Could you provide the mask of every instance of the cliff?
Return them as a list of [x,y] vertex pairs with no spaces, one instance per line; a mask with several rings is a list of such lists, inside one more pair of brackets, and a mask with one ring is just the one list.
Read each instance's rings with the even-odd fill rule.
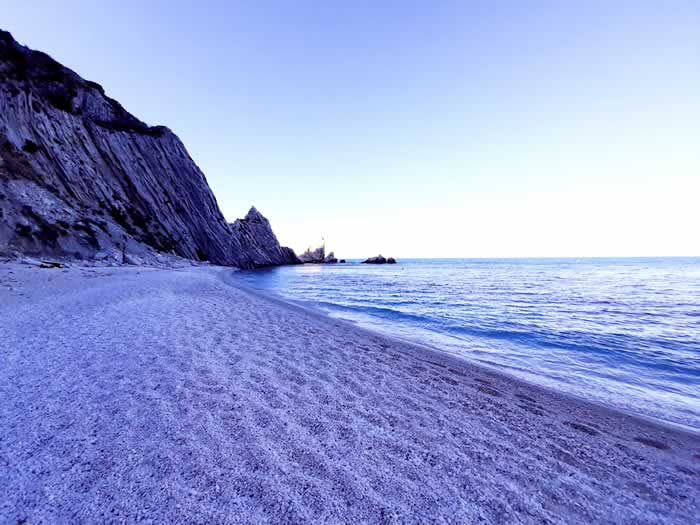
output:
[[[263,245],[272,250],[270,260],[283,260],[268,235],[259,246],[245,235],[235,235],[221,212],[204,176],[176,135],[164,126],[149,126],[129,113],[116,101],[108,97],[100,85],[84,79],[43,53],[31,50],[17,43],[8,32],[0,31],[0,251],[17,250],[26,253],[68,255],[90,257],[116,250],[125,242],[130,253],[157,251],[220,264],[253,267],[252,261],[265,261]],[[252,254],[245,253],[252,246],[256,248]]]
[[236,243],[241,246],[244,256],[248,259],[244,262],[245,267],[254,268],[277,265],[302,263],[291,249],[280,245],[268,221],[255,207],[251,207],[244,219],[238,219],[231,225],[232,235]]

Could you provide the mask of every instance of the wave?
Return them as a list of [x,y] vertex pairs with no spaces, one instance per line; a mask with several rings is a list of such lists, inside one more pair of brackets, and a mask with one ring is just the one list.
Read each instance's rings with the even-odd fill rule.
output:
[[401,271],[355,265],[314,268],[313,273],[297,267],[280,268],[270,272],[236,272],[254,286],[271,290],[291,299],[309,303],[334,314],[391,334],[416,339],[492,366],[498,366],[524,378],[625,407],[667,420],[700,425],[700,270],[700,259],[590,260],[425,260],[405,262]]

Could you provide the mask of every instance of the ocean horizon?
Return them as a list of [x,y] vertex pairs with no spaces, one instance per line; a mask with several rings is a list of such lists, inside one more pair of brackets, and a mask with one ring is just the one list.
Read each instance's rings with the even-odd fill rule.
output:
[[[0,40],[0,524],[17,523],[553,524],[607,523],[689,525],[700,517],[700,246],[697,237],[700,158],[697,153],[700,71],[697,65],[699,2],[646,2],[208,2],[42,2],[4,1]],[[435,257],[465,253],[500,257]]]
[[528,381],[629,412],[697,430],[700,426],[700,257],[680,257],[578,258],[424,258],[400,259],[396,265],[361,265],[361,259],[349,259],[346,264],[289,266],[235,273],[237,277],[253,288],[319,309],[331,316],[347,320],[380,333],[423,344]]

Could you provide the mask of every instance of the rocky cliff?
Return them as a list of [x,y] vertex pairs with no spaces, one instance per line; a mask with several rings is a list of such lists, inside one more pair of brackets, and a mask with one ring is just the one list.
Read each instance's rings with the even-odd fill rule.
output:
[[292,249],[280,245],[268,221],[255,207],[251,207],[245,218],[236,220],[231,226],[232,234],[237,244],[241,246],[244,255],[247,259],[244,265],[247,267],[256,268],[275,265],[290,264],[298,264],[302,263],[297,257]]
[[100,85],[82,78],[43,53],[19,45],[8,32],[0,31],[0,250],[89,257],[116,250],[125,242],[130,253],[157,251],[171,253],[188,258],[244,267],[277,264],[285,259],[276,239],[263,228],[264,237],[257,243],[240,229],[234,233],[221,212],[204,176],[176,135],[164,126],[149,126],[130,114],[116,101],[108,97]]

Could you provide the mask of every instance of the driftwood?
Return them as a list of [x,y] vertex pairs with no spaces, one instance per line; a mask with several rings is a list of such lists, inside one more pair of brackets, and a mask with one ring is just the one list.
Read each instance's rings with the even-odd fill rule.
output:
[[39,264],[39,268],[51,269],[52,268],[64,268],[67,266],[64,264],[59,262],[51,261],[46,261],[42,260],[40,266]]

